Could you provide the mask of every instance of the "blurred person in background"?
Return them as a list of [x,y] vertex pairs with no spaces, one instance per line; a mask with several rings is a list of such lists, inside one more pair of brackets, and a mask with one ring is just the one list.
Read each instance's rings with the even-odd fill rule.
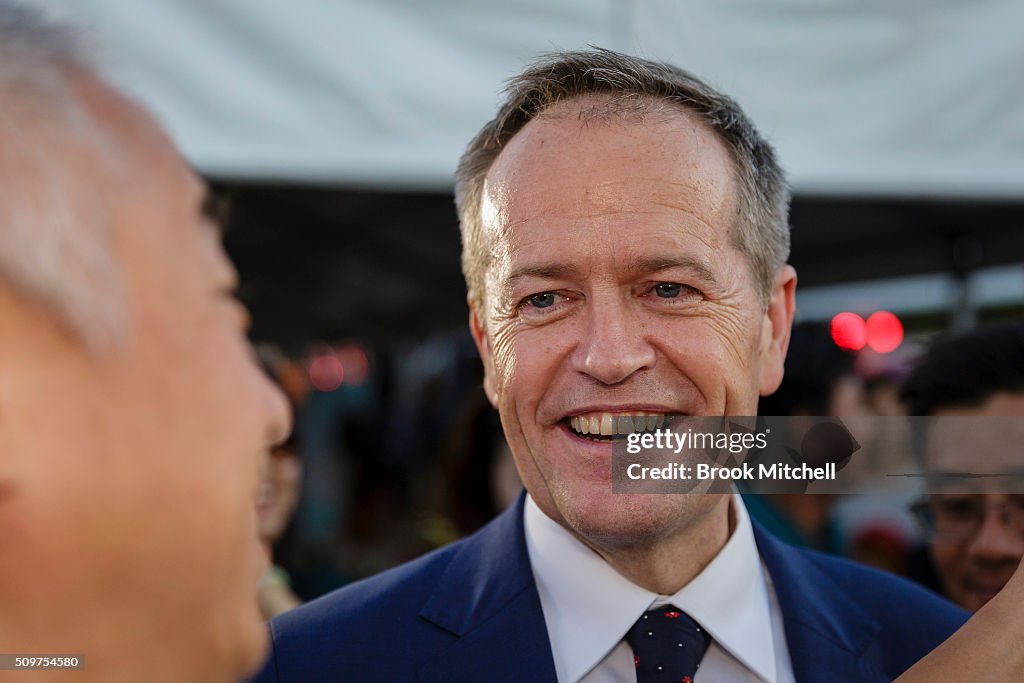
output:
[[[1024,463],[1018,439],[1005,439],[1005,431],[1024,424],[1024,320],[979,328],[933,345],[900,390],[909,415],[936,417],[925,431],[922,447],[926,467],[936,472],[975,473],[1022,472]],[[913,510],[929,536],[929,550],[943,591],[953,600],[973,612],[986,603],[1004,586],[1024,555],[1024,499],[1018,479],[1016,491],[971,493],[964,490],[930,493],[915,504]]]
[[675,414],[748,417],[781,382],[794,308],[796,273],[789,265],[788,190],[772,149],[734,101],[677,67],[600,49],[550,54],[512,79],[496,117],[480,130],[459,162],[456,187],[472,335],[483,363],[485,393],[499,413],[507,442],[528,493],[478,533],[409,563],[331,593],[272,620],[273,652],[258,680],[277,681],[652,681],[891,681],[956,629],[966,619],[962,611],[910,582],[829,556],[787,546],[751,522],[739,495],[618,494],[612,490],[612,433],[631,417]]
[[303,602],[292,590],[289,572],[277,561],[276,544],[283,538],[291,523],[299,502],[303,472],[298,435],[298,423],[295,417],[297,405],[303,403],[309,387],[303,380],[305,373],[298,374],[288,371],[297,366],[272,347],[261,345],[257,350],[258,357],[264,370],[271,379],[282,388],[292,407],[292,421],[295,426],[287,440],[271,449],[265,464],[257,507],[258,534],[272,563],[259,583],[258,597],[261,613],[268,619],[295,607]]
[[[83,654],[84,668],[71,674],[76,681],[233,681],[257,665],[266,648],[266,628],[253,597],[267,561],[256,535],[254,508],[263,457],[288,434],[289,418],[284,398],[256,365],[246,335],[249,317],[234,295],[238,276],[223,252],[205,188],[152,118],[96,75],[72,30],[16,3],[0,0],[0,318],[0,646],[4,653]],[[40,682],[70,675],[52,670],[12,677]]]
[[502,430],[499,416],[477,384],[467,396],[440,445],[438,461],[430,494],[433,499],[428,507],[436,512],[426,534],[439,547],[476,531],[515,502],[523,488]]
[[[790,448],[800,453],[806,432],[816,421],[813,416],[835,416],[855,434],[861,450],[843,466],[843,475],[847,482],[870,476],[880,457],[889,462],[908,450],[900,435],[891,433],[896,421],[872,420],[881,414],[904,415],[898,400],[898,387],[891,377],[896,372],[874,359],[873,375],[865,380],[862,362],[865,358],[836,344],[829,323],[803,322],[794,326],[782,384],[774,394],[760,399],[758,411],[761,416],[784,416]],[[781,492],[753,496],[739,484],[751,515],[778,537],[792,544],[841,555],[897,574],[906,574],[915,536],[913,525],[904,521],[907,500],[881,492],[871,494],[840,495]]]
[[[793,442],[798,451],[801,437],[800,418],[820,416],[860,416],[866,412],[866,397],[864,383],[855,370],[856,355],[838,347],[833,341],[827,324],[807,322],[794,325],[781,386],[772,394],[759,399],[758,415],[791,417],[787,424],[794,428]],[[837,553],[843,549],[840,533],[831,516],[834,500],[832,495],[810,495],[799,493],[781,493],[769,495],[744,495],[751,516],[779,538],[791,544]]]
[[286,569],[276,562],[275,545],[283,536],[291,521],[298,504],[302,477],[302,466],[295,442],[290,439],[272,450],[268,457],[257,505],[259,537],[272,563],[259,583],[258,597],[261,613],[267,619],[298,606],[302,601],[292,590],[290,576]]

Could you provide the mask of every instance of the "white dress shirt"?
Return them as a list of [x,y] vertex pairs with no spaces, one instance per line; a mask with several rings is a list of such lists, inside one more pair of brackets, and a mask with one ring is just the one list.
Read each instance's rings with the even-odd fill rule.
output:
[[593,551],[542,512],[528,495],[524,511],[527,548],[547,627],[559,683],[637,683],[632,651],[623,637],[646,610],[671,603],[696,620],[713,638],[695,677],[695,683],[767,682],[791,683],[795,681],[786,643],[782,616],[769,575],[759,557],[750,520],[740,496],[734,494],[732,501],[736,525],[724,547],[702,572],[673,596],[658,595],[636,585],[622,576]]

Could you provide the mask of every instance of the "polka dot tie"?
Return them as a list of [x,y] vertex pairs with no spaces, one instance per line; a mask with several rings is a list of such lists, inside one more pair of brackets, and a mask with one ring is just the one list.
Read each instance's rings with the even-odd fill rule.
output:
[[638,683],[692,683],[701,660],[710,644],[711,638],[694,620],[674,606],[670,605],[645,612],[625,636],[633,651]]

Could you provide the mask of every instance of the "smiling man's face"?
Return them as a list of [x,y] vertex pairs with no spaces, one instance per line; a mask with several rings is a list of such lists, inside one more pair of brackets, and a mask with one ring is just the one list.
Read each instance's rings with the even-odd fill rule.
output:
[[481,212],[493,256],[486,275],[486,311],[474,311],[470,321],[485,365],[487,393],[497,408],[524,483],[540,507],[552,518],[597,544],[638,543],[675,533],[721,505],[716,496],[627,495],[611,493],[611,440],[582,435],[573,427],[623,414],[754,415],[759,394],[772,392],[780,381],[791,316],[795,276],[787,266],[777,279],[767,309],[761,304],[746,257],[734,245],[730,232],[738,209],[734,165],[728,152],[711,129],[681,110],[654,107],[653,112],[586,120],[578,114],[594,104],[593,98],[578,98],[558,105],[525,126],[506,146],[487,173]]

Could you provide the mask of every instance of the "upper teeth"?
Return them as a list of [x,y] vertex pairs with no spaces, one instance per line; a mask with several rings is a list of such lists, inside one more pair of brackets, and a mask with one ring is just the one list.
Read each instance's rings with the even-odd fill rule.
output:
[[614,413],[603,412],[570,417],[570,425],[573,430],[583,434],[603,435],[626,434],[657,429],[664,423],[665,414],[657,413],[638,412],[632,413]]

